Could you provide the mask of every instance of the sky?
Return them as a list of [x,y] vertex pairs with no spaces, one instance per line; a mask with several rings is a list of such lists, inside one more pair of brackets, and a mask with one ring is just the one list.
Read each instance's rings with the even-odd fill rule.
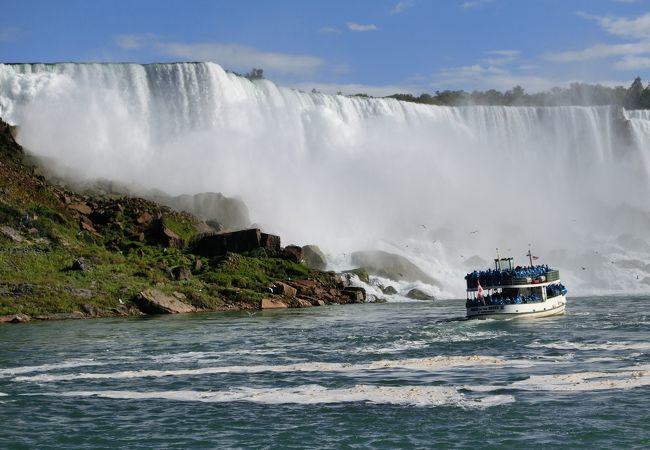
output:
[[331,93],[387,95],[399,92],[417,94],[449,89],[508,90],[518,84],[530,93],[578,82],[628,86],[637,75],[650,82],[650,0],[245,0],[109,0],[0,0],[0,63],[35,62],[141,62],[214,61],[226,69],[244,73],[254,67],[263,69],[266,78],[282,85]]

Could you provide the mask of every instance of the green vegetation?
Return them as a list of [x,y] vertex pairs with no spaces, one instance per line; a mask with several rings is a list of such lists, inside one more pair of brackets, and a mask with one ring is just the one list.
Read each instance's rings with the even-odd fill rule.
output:
[[30,167],[23,163],[22,150],[14,141],[8,126],[0,120],[0,316],[23,314],[34,317],[74,313],[81,317],[139,314],[135,301],[137,294],[150,287],[177,297],[201,310],[240,309],[258,308],[262,299],[270,294],[269,287],[273,282],[306,279],[331,281],[331,274],[310,270],[304,265],[269,254],[261,248],[247,254],[227,254],[223,257],[207,258],[195,255],[186,250],[188,243],[207,226],[195,217],[143,199],[126,197],[116,198],[86,197],[49,184]]
[[469,105],[537,106],[567,106],[571,105],[582,106],[617,105],[630,109],[650,109],[650,84],[644,87],[640,77],[637,77],[628,88],[621,86],[612,88],[601,85],[592,85],[584,83],[573,83],[567,88],[555,87],[549,91],[533,94],[527,94],[521,86],[516,86],[512,89],[505,92],[495,90],[466,92],[462,90],[450,91],[436,91],[434,95],[424,93],[419,96],[414,96],[410,94],[395,94],[388,97],[398,100],[423,104],[456,106]]

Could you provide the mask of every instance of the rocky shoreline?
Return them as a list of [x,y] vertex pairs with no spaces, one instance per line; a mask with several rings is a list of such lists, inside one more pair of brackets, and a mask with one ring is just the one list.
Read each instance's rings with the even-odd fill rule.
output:
[[[263,232],[258,227],[227,231],[216,216],[208,220],[139,197],[81,194],[65,187],[49,183],[36,166],[26,163],[25,151],[15,141],[15,129],[0,120],[0,323],[24,323],[34,320],[55,320],[217,311],[294,308],[378,301],[382,299],[368,296],[363,288],[349,285],[350,276],[325,271],[326,259],[317,246],[281,246],[280,237]],[[214,194],[215,203],[237,211],[222,194]],[[210,203],[209,194],[202,194],[201,202]]]

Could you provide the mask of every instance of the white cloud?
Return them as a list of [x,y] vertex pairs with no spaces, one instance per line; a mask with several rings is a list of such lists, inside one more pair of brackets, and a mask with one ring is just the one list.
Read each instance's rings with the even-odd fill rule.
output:
[[21,31],[18,27],[0,27],[0,42],[9,42],[17,40],[20,37]]
[[157,35],[149,33],[145,33],[143,34],[123,34],[115,36],[114,39],[115,43],[121,48],[127,50],[133,50],[143,48],[155,43],[158,39]]
[[119,47],[126,50],[138,50],[146,47],[154,49],[162,54],[185,60],[198,61],[210,61],[215,62],[228,69],[241,70],[248,70],[253,67],[259,67],[280,73],[299,74],[308,74],[316,71],[325,65],[325,61],[318,57],[307,55],[298,55],[261,51],[254,48],[238,44],[212,42],[196,43],[165,42],[161,37],[153,34],[127,34],[115,36],[114,40]]
[[156,45],[161,52],[168,55],[190,60],[203,61],[212,61],[226,67],[241,70],[245,70],[251,67],[259,67],[278,72],[299,74],[312,73],[324,65],[325,61],[317,57],[305,55],[293,55],[281,53],[265,52],[247,46],[236,44],[212,43],[196,43],[192,44],[178,43],[160,43]]
[[617,70],[635,70],[650,69],[650,57],[627,56],[614,64],[613,68]]
[[361,24],[354,22],[347,22],[347,26],[350,31],[357,32],[361,32],[374,31],[378,29],[376,25],[372,24]]
[[650,39],[650,12],[634,19],[629,19],[620,17],[600,16],[591,15],[583,12],[576,12],[579,16],[597,23],[609,34],[624,37],[642,39]]
[[517,85],[523,86],[526,91],[535,92],[547,90],[559,84],[557,80],[547,79],[542,77],[527,75],[520,75],[514,74],[502,68],[491,66],[483,66],[479,64],[474,65],[448,68],[443,69],[436,74],[433,79],[433,86],[440,87],[462,88],[467,90],[474,89],[486,90],[488,89],[507,90],[512,88]]
[[461,4],[461,8],[466,9],[474,9],[479,8],[488,3],[492,1],[490,0],[475,0],[471,1],[467,1]]
[[520,52],[516,50],[492,50],[484,53],[489,56],[480,61],[488,65],[492,66],[497,65],[504,65],[514,61],[519,56]]
[[397,3],[394,6],[390,11],[389,13],[392,14],[399,14],[415,5],[415,0],[402,0]]
[[582,50],[574,51],[569,51],[553,53],[548,53],[544,55],[546,60],[559,62],[565,62],[586,61],[607,58],[617,56],[623,56],[644,54],[650,52],[650,42],[635,42],[637,43],[617,44],[598,44]]
[[613,69],[623,71],[646,69],[650,68],[650,12],[632,19],[610,16],[599,16],[577,11],[578,16],[597,23],[607,34],[627,39],[632,42],[616,44],[600,43],[584,49],[550,53],[544,55],[545,60],[560,62],[579,62],[613,58],[618,58],[612,65]]
[[319,30],[320,33],[341,33],[341,30],[339,29],[338,28],[325,26],[326,27],[321,27]]

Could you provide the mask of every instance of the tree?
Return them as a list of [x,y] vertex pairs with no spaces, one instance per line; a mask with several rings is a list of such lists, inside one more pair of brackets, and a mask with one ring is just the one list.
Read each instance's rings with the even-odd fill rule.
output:
[[247,78],[252,81],[255,80],[259,80],[264,78],[263,71],[263,69],[261,69],[253,68],[252,70],[244,75]]
[[625,107],[632,109],[637,109],[641,107],[641,99],[644,89],[641,79],[638,75],[627,90],[626,102]]

